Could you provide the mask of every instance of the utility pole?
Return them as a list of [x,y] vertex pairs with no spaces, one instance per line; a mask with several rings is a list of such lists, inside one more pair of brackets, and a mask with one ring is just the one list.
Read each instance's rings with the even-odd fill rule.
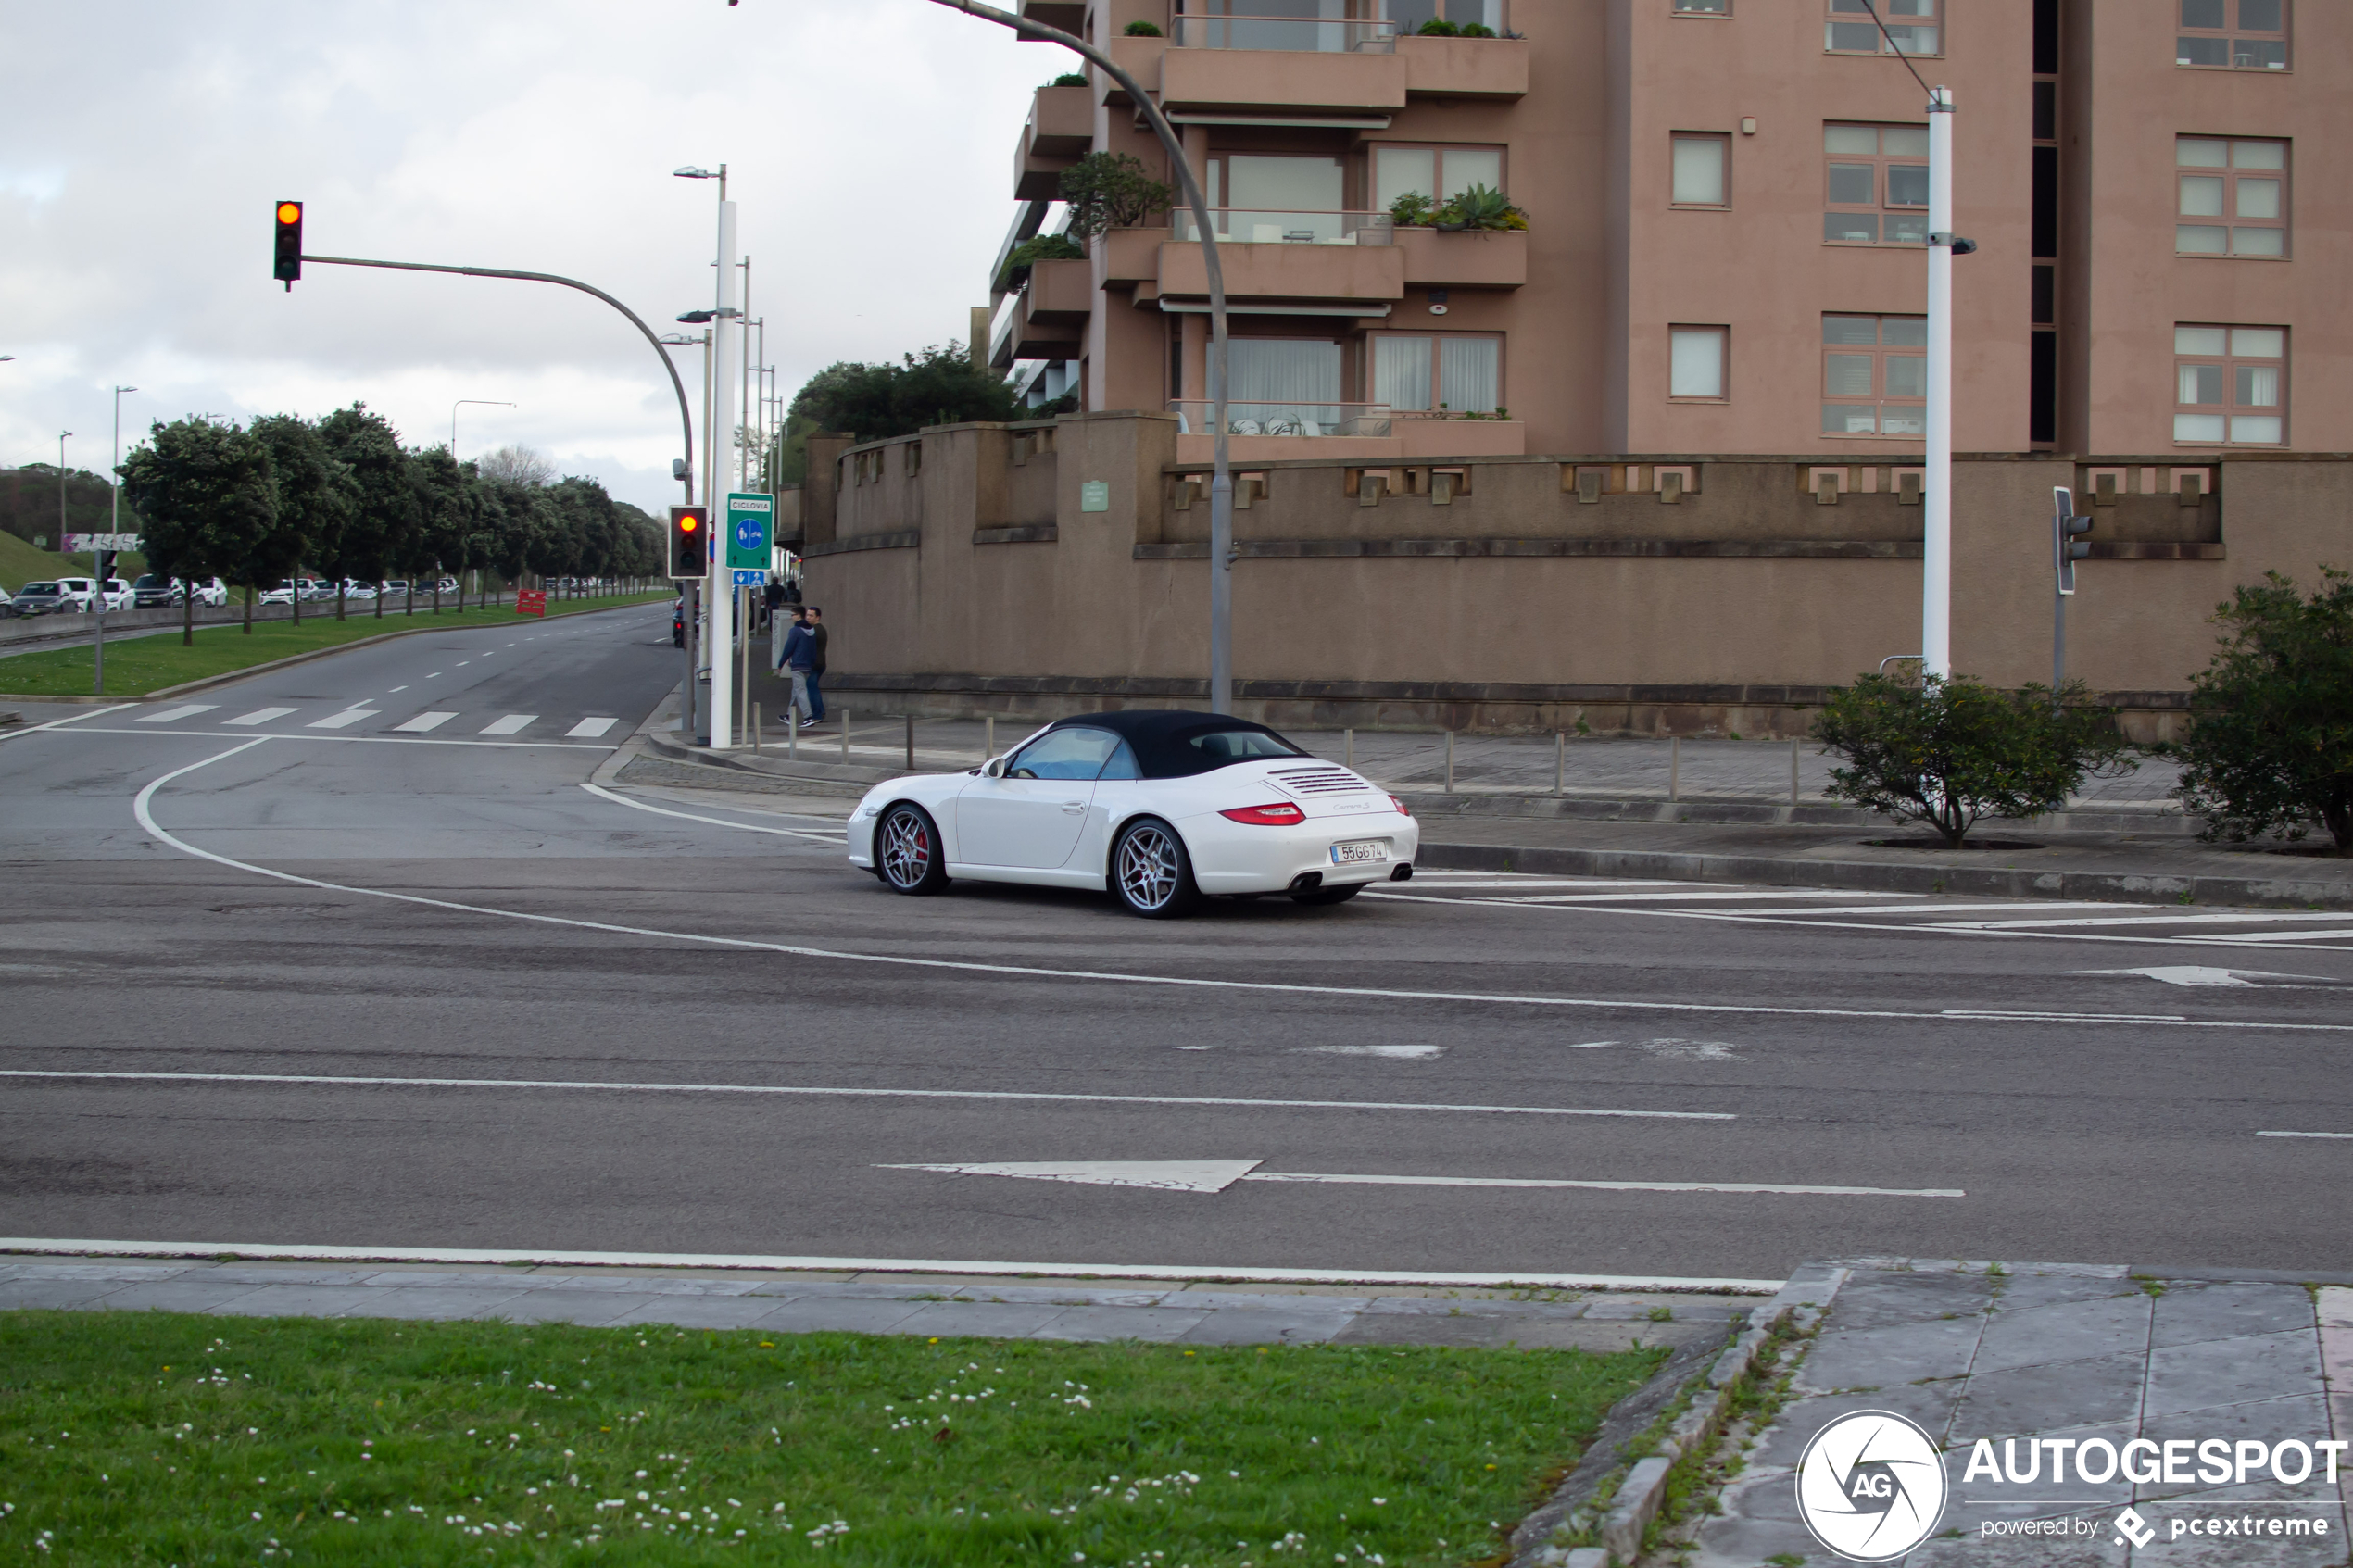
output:
[[[736,378],[727,374],[738,352],[739,312],[736,299],[736,204],[724,199],[718,203],[718,298],[714,308],[711,431],[714,460],[707,491],[714,536],[725,536],[725,502],[736,421]],[[714,548],[706,583],[709,666],[711,671],[710,747],[716,752],[734,746],[734,599],[724,550]]]
[[1929,202],[1926,490],[1923,496],[1923,676],[1951,678],[1951,634],[1952,332],[1953,192],[1954,100],[1949,88],[1932,87],[1928,108],[1930,137]]

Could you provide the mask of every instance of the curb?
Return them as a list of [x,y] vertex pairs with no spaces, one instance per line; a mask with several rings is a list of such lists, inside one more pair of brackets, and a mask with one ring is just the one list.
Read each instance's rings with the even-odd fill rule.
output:
[[[1735,1386],[1755,1370],[1777,1331],[1786,1325],[1803,1334],[1820,1321],[1851,1271],[1834,1264],[1810,1264],[1794,1271],[1780,1293],[1750,1313],[1747,1329],[1714,1360],[1690,1406],[1672,1424],[1653,1451],[1630,1465],[1598,1524],[1600,1546],[1567,1549],[1542,1544],[1551,1533],[1580,1512],[1579,1502],[1564,1497],[1586,1470],[1582,1463],[1552,1501],[1515,1531],[1516,1550],[1509,1568],[1626,1568],[1639,1558],[1644,1535],[1660,1510],[1671,1472],[1680,1458],[1711,1445],[1718,1434]],[[1589,1497],[1597,1475],[1582,1488]]]
[[[1831,827],[1900,831],[1910,825],[1860,808],[1730,797],[1668,801],[1655,797],[1555,797],[1544,794],[1451,793],[1394,789],[1420,817],[1453,819],[1483,818]],[[2048,834],[2088,833],[2195,834],[2197,825],[2175,806],[2153,806],[2133,809],[2057,812],[2000,823],[2001,830]]]
[[2070,871],[2000,870],[1939,863],[1911,865],[1671,852],[1423,843],[1416,865],[1426,869],[1522,872],[1550,874],[1839,888],[1863,891],[2164,904],[2184,903],[2293,908],[2353,909],[2353,884],[2283,879]]

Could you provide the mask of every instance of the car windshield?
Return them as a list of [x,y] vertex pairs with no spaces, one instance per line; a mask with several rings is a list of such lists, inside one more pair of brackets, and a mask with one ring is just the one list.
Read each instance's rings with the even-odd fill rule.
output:
[[147,590],[158,590],[168,588],[170,584],[169,579],[151,573],[144,575],[133,584],[137,589]]
[[59,585],[53,582],[27,583],[19,592],[23,595],[56,595],[61,592]]
[[1021,779],[1094,780],[1119,746],[1118,737],[1105,731],[1083,727],[1052,730],[1017,754],[1007,770],[1006,777]]

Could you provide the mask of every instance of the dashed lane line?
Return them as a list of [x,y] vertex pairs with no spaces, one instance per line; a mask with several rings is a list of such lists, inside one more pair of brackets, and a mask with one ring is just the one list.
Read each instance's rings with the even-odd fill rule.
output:
[[620,721],[616,718],[585,718],[566,733],[567,738],[600,738]]
[[495,721],[481,731],[482,734],[499,735],[510,735],[518,734],[536,720],[537,715],[509,714]]

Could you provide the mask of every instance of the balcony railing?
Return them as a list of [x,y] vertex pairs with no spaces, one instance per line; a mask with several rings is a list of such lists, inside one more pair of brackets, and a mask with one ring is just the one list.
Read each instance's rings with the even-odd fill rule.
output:
[[[1263,243],[1384,245],[1392,245],[1393,226],[1387,212],[1352,211],[1285,211],[1265,209],[1212,208],[1211,215],[1218,243]],[[1198,241],[1201,232],[1191,211],[1180,207],[1172,212],[1173,236],[1176,241]]]
[[[1286,402],[1253,400],[1229,400],[1227,404],[1227,434],[1248,436],[1357,436],[1388,437],[1390,433],[1391,410],[1386,403]],[[1180,417],[1180,434],[1213,433],[1212,403],[1205,399],[1181,399],[1171,401],[1167,407]]]
[[1218,48],[1278,51],[1394,53],[1399,24],[1387,20],[1181,16],[1175,19],[1175,44],[1180,47]]

